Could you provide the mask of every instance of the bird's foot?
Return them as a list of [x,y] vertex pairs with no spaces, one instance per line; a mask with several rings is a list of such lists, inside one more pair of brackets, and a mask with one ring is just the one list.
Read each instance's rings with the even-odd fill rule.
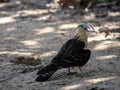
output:
[[71,72],[70,68],[68,68],[68,73],[66,74],[71,75],[78,73],[76,72]]
[[77,72],[68,72],[67,75],[72,75],[77,74]]

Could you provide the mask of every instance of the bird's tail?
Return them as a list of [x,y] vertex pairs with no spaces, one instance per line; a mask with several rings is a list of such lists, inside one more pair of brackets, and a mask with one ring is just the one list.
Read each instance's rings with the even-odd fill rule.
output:
[[46,81],[59,69],[56,65],[51,63],[51,64],[48,65],[37,72],[38,77],[34,80],[36,81],[41,82],[43,81]]

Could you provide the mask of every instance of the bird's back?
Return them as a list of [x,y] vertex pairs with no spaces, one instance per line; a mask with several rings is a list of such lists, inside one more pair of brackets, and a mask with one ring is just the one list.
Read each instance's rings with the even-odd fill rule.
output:
[[73,39],[75,38],[68,40],[63,46],[58,53],[54,58],[52,61],[52,63],[58,64],[58,63],[62,64],[66,64],[67,66],[65,67],[69,66],[72,67],[70,66],[75,66],[79,65],[82,66],[89,60],[91,52],[89,51],[91,50],[86,50],[84,49],[85,45],[85,43],[77,39]]

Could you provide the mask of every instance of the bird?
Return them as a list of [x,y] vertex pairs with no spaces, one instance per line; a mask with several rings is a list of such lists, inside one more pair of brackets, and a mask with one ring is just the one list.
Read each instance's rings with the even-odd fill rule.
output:
[[38,70],[37,75],[38,75],[36,79],[35,80],[35,81],[40,82],[48,81],[53,74],[58,70],[64,68],[77,67],[81,67],[85,65],[88,61],[90,58],[91,54],[91,50],[89,49],[87,49],[87,45],[88,43],[87,39],[88,39],[86,31],[90,31],[94,28],[90,26],[92,25],[86,24],[80,24],[76,29],[75,35],[64,44],[63,45],[56,56],[52,59],[50,64],[47,65],[40,70]]

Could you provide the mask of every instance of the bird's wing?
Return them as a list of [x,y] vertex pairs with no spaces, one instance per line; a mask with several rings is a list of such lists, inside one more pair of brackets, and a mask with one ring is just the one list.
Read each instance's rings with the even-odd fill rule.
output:
[[37,74],[39,75],[36,79],[36,81],[45,81],[49,79],[58,69],[65,68],[73,66],[83,66],[88,60],[90,55],[90,51],[89,50],[85,50],[84,47],[85,47],[85,43],[80,41],[76,39],[71,39],[67,41],[62,47],[56,56],[52,61],[52,62],[45,67],[43,69],[39,70]]
[[54,62],[55,60],[55,62],[60,60],[63,59],[67,58],[68,60],[68,56],[70,58],[72,54],[78,51],[83,50],[84,46],[85,48],[85,43],[80,41],[76,39],[71,39],[67,41],[62,47],[58,53],[53,59],[52,62]]

